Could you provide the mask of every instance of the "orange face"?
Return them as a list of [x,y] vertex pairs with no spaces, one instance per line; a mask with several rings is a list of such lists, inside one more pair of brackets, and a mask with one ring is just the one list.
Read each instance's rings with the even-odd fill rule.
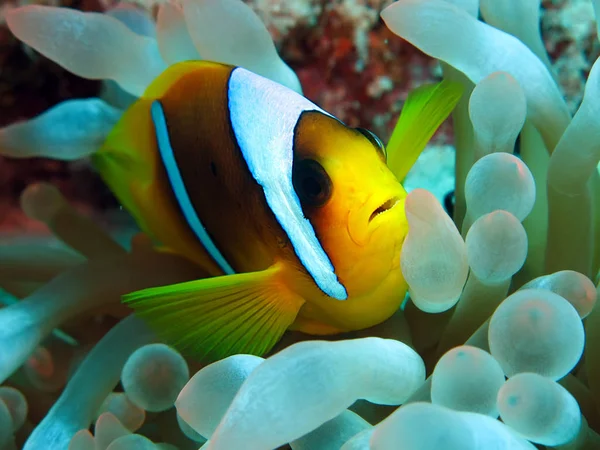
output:
[[295,328],[314,333],[318,332],[319,324],[323,324],[321,332],[347,331],[371,326],[384,320],[397,310],[404,297],[406,286],[400,270],[400,249],[408,228],[404,212],[405,191],[386,165],[384,151],[377,138],[365,130],[351,129],[330,117],[318,112],[306,112],[301,117],[295,132],[293,182],[304,212],[332,263],[339,280],[346,289],[349,299],[342,301],[333,299],[319,292],[304,295],[308,302],[300,312]]

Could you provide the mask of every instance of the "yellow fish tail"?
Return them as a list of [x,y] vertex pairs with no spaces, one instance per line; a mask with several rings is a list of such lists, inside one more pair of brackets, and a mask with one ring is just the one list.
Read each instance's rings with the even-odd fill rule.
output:
[[221,271],[197,240],[181,213],[176,200],[171,190],[158,150],[150,108],[153,101],[161,97],[177,80],[196,69],[201,69],[212,63],[194,61],[173,65],[157,78],[148,88],[142,97],[127,110],[107,138],[101,149],[92,156],[92,161],[103,179],[122,204],[132,215],[141,229],[153,239],[168,249],[184,256],[202,266],[212,275],[221,275]]

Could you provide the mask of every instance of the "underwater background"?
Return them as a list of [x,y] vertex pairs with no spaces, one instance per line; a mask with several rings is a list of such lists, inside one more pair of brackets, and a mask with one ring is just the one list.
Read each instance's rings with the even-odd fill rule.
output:
[[[396,37],[383,23],[378,13],[392,1],[261,0],[247,2],[266,24],[281,56],[297,73],[307,97],[349,125],[369,128],[387,143],[409,89],[442,78],[439,62],[425,55],[415,47]],[[86,162],[68,162],[40,159],[15,160],[0,157],[0,231],[44,233],[44,226],[23,216],[18,205],[19,195],[27,185],[35,181],[49,181],[56,185],[71,202],[100,221],[117,226],[128,219],[117,213],[118,204],[108,189]],[[102,89],[101,82],[80,78],[20,43],[3,24],[0,31],[0,126],[33,117],[64,100],[98,95]],[[591,0],[544,0],[542,4],[541,33],[569,108],[573,113],[580,104],[587,74],[600,51]],[[430,143],[432,153],[423,157],[427,162],[420,166],[422,173],[417,182],[408,186],[434,188],[439,198],[453,187],[452,129],[449,123],[445,123]],[[106,1],[87,0],[79,2],[2,2],[3,11],[13,7],[32,3],[71,7],[84,11],[102,11],[117,3]],[[155,11],[150,2],[133,2]]]
[[[442,124],[403,183],[414,202],[407,212],[421,219],[419,205],[431,205],[429,221],[438,224],[440,237],[461,247],[444,264],[464,268],[464,277],[457,268],[453,280],[432,284],[431,291],[443,288],[458,290],[452,304],[431,307],[417,302],[422,281],[416,275],[413,291],[402,318],[342,338],[366,338],[355,346],[326,348],[299,347],[323,373],[349,364],[347,380],[290,376],[290,389],[306,394],[304,413],[279,425],[292,431],[277,448],[298,450],[475,449],[600,449],[600,314],[594,308],[595,322],[583,322],[597,300],[599,245],[591,239],[582,244],[593,260],[593,270],[582,274],[570,271],[586,265],[572,256],[565,268],[554,260],[542,271],[537,260],[522,269],[526,255],[498,265],[510,275],[478,284],[485,276],[475,268],[487,256],[478,254],[466,237],[475,215],[446,234],[438,203],[450,217],[454,214],[455,164],[455,115]],[[306,97],[351,126],[368,128],[388,143],[408,94],[420,85],[442,81],[452,68],[427,55],[387,27],[379,14],[395,2],[372,0],[255,0],[246,2],[266,26],[282,59],[296,72]],[[151,341],[144,326],[134,324],[105,345],[119,346],[120,341],[131,340],[119,358],[135,369],[123,376],[119,367],[120,384],[94,415],[94,442],[88,432],[80,432],[68,448],[73,450],[198,448],[215,431],[238,389],[263,359],[250,356],[229,359],[209,370],[162,345],[142,346]],[[87,354],[128,313],[123,309],[112,310],[99,303],[99,309],[79,322],[77,313],[49,335],[11,376],[2,369],[10,345],[0,343],[0,377],[24,395],[0,388],[0,450],[22,448],[35,427],[42,422]],[[0,156],[0,244],[47,245],[52,235],[47,225],[22,210],[22,195],[28,186],[41,181],[53,184],[74,208],[127,247],[138,228],[85,158],[72,161]],[[127,104],[132,98],[110,83],[80,78],[18,40],[6,26],[4,16],[15,8],[33,4],[66,7],[88,12],[104,12],[119,4],[111,1],[87,0],[70,2],[2,2],[0,13],[0,128],[32,118],[69,99],[101,97],[113,104]],[[579,110],[592,65],[600,55],[600,45],[592,0],[548,0],[526,2],[541,5],[540,30],[551,69],[571,117]],[[536,276],[551,273],[562,274],[525,285],[546,302],[513,312],[509,307],[530,301],[516,291],[496,319],[494,331],[504,336],[519,333],[515,324],[523,316],[547,336],[536,359],[515,362],[509,355],[515,349],[490,349],[487,320],[494,310],[478,311],[470,322],[455,302],[489,296],[497,303]],[[503,230],[515,228],[515,235],[503,236],[513,247],[524,247],[520,224],[530,211],[511,211],[507,214],[484,211],[495,220],[483,243],[497,253],[511,246],[490,244]],[[268,430],[252,422],[230,441],[216,439],[204,448],[229,450],[268,449],[272,440],[248,440],[254,425],[268,437]],[[267,391],[271,379],[296,357],[292,350],[255,377],[257,385]],[[65,442],[57,422],[76,423],[77,407],[45,424],[52,442]],[[318,425],[310,425],[311,402],[324,398],[331,391],[331,410],[316,413]],[[373,428],[401,404],[411,402],[416,406],[382,426]],[[590,234],[599,235],[597,183],[587,213],[597,218]],[[109,386],[94,386],[87,397],[74,394],[72,400],[96,402]],[[544,148],[526,120],[528,148]],[[27,264],[26,256],[3,254],[20,272]],[[442,409],[427,409],[431,402],[468,413],[458,419]],[[131,2],[155,17],[161,3]],[[370,335],[406,343],[406,349],[368,340]],[[0,341],[3,331],[19,327],[17,319],[0,318]],[[133,432],[142,434],[160,445],[122,440]],[[42,429],[25,449],[68,447],[44,447]],[[0,287],[9,270],[0,247]],[[407,439],[414,430],[432,430],[428,438]],[[54,268],[53,276],[82,261],[75,259]],[[456,323],[445,336],[452,313],[464,322],[464,331]],[[12,296],[0,291],[0,301],[12,306],[19,292]],[[153,363],[167,371],[164,379],[150,374]],[[355,395],[352,383],[378,387]],[[291,333],[276,349],[304,339]],[[428,377],[439,366],[437,395]],[[278,404],[275,392],[270,411],[286,411],[286,403]],[[510,408],[522,398],[531,402],[512,414]],[[359,360],[378,374],[358,373]],[[525,224],[531,251],[535,226]],[[522,134],[514,146],[514,154],[521,159]],[[108,361],[99,358],[96,366],[87,366],[89,375]],[[137,346],[148,353],[136,352],[139,361],[127,357]],[[588,165],[598,167],[597,151],[589,158]],[[14,431],[2,425],[10,412]],[[52,278],[41,269],[31,273],[43,279]],[[393,358],[368,359],[379,351]],[[418,352],[424,362],[406,363]],[[561,241],[565,227],[550,235]],[[523,338],[535,347],[537,335]],[[468,270],[477,275],[465,285]],[[530,191],[515,191],[517,196],[534,195]],[[502,422],[482,419],[502,415]],[[77,430],[63,426],[70,438]],[[447,0],[458,5],[478,2]],[[566,355],[548,362],[547,355]],[[530,174],[523,163],[517,172]],[[329,365],[319,365],[322,358],[329,358]],[[308,423],[302,428],[295,429],[293,423]],[[540,174],[531,166],[536,183]],[[199,403],[216,406],[201,410]],[[432,199],[418,187],[434,193]],[[504,404],[495,397],[501,390]],[[172,405],[178,394],[177,413]],[[412,251],[424,253],[426,245]],[[150,367],[144,379],[144,363]],[[161,392],[163,383],[171,392]],[[429,267],[414,265],[425,272]]]

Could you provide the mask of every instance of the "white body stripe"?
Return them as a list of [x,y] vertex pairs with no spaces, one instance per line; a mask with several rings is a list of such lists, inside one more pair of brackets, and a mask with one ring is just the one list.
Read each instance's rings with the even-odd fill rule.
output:
[[304,217],[301,205],[292,184],[292,172],[294,129],[302,112],[314,110],[328,114],[299,94],[275,82],[238,67],[232,71],[228,92],[230,116],[233,130],[245,160],[254,178],[263,188],[267,202],[281,226],[289,238],[300,260],[321,290],[331,297],[341,300],[347,299],[347,293],[344,287],[338,280],[331,262],[321,245],[310,222]]
[[188,224],[197,237],[213,259],[226,274],[234,274],[235,272],[220,252],[208,234],[196,213],[185,187],[180,171],[176,162],[170,141],[166,124],[166,121],[162,107],[159,101],[154,101],[151,106],[151,114],[155,129],[159,152],[176,198],[184,216]]

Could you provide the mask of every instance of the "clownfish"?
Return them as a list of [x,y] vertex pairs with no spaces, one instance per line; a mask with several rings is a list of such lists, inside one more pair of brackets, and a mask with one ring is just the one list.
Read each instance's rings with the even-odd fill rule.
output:
[[[145,232],[165,250],[182,255],[202,267],[210,277],[179,284],[147,289],[125,295],[122,299],[168,343],[186,353],[208,361],[239,353],[262,355],[270,350],[288,328],[319,336],[369,328],[389,318],[401,306],[407,287],[400,269],[400,250],[408,229],[404,211],[405,189],[386,164],[386,148],[374,134],[364,129],[349,127],[301,95],[277,83],[239,67],[203,61],[187,61],[169,67],[124,114],[92,160],[103,179]],[[419,153],[413,151],[397,158],[400,166]],[[447,109],[436,120],[438,125],[451,111]],[[437,103],[456,103],[441,95]]]

